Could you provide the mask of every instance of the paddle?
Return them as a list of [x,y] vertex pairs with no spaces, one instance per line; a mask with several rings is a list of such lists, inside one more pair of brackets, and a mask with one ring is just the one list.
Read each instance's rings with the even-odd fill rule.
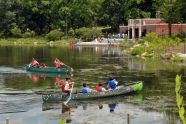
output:
[[60,61],[61,65],[65,65],[67,67],[71,68],[73,72],[73,68],[69,66],[62,62],[61,63]]
[[73,89],[74,84],[72,84],[72,86],[70,94],[68,98],[64,103],[63,101],[64,105],[68,105],[67,104],[71,99],[71,97]]

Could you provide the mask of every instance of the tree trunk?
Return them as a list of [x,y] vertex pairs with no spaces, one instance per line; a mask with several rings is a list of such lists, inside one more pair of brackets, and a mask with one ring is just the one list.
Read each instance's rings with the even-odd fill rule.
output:
[[170,21],[168,24],[169,34],[170,37],[172,34],[172,23]]

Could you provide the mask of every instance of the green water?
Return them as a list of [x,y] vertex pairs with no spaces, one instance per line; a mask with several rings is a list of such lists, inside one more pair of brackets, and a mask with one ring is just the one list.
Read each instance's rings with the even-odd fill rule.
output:
[[[54,66],[54,60],[56,57],[62,60],[66,64],[70,66],[74,69],[72,79],[76,82],[74,87],[81,88],[83,83],[87,83],[89,87],[94,88],[99,82],[106,83],[109,75],[113,75],[118,80],[119,84],[124,84],[133,81],[144,81],[144,89],[138,94],[130,97],[122,97],[108,100],[118,104],[114,113],[110,113],[108,109],[108,103],[103,103],[103,110],[97,110],[97,103],[88,102],[86,111],[82,109],[83,104],[78,104],[74,109],[71,119],[72,119],[71,123],[81,123],[82,118],[86,123],[126,123],[126,114],[130,113],[132,117],[132,124],[180,124],[175,97],[175,78],[176,74],[182,74],[183,82],[186,80],[185,75],[185,65],[178,65],[154,59],[140,60],[121,53],[122,49],[119,47],[111,47],[107,46],[103,47],[77,47],[71,48],[68,46],[58,47],[14,47],[0,47],[0,90],[25,90],[49,88],[55,86],[56,77],[63,79],[67,76],[66,74],[60,75],[55,75],[25,72],[24,65],[29,63],[33,57],[41,63],[44,63],[48,66]],[[0,94],[0,113],[2,113],[0,117],[0,122],[4,122],[7,117],[15,123],[13,124],[21,124],[33,120],[28,123],[36,124],[40,122],[45,123],[57,124],[61,120],[58,118],[51,120],[49,115],[61,115],[60,107],[57,109],[52,109],[48,111],[41,111],[42,105],[41,96],[35,95],[28,96],[20,95],[14,95],[16,96]],[[108,115],[112,119],[108,121],[105,119]],[[19,109],[25,111],[21,113],[16,113]],[[35,116],[30,116],[31,112],[35,114]],[[84,113],[88,113],[86,116],[80,115]],[[185,92],[183,90],[183,97],[186,96]],[[11,114],[7,112],[15,112]],[[26,118],[22,118],[23,114]],[[99,111],[98,116],[96,113]]]

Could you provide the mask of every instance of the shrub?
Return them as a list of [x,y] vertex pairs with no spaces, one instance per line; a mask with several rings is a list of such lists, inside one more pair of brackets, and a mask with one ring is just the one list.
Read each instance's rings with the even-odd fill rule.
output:
[[75,32],[75,36],[82,39],[84,41],[89,41],[93,40],[98,37],[102,35],[102,33],[100,29],[95,28],[91,29],[93,28],[88,28],[82,27],[84,28],[77,29]]
[[141,55],[144,51],[145,50],[141,47],[136,47],[132,49],[131,54],[131,55],[136,56],[137,55]]
[[177,34],[177,38],[178,36],[182,41],[183,42],[186,37],[186,32],[182,32],[184,31],[180,32],[181,33]]
[[59,40],[63,37],[61,36],[64,36],[64,33],[63,33],[57,29],[51,31],[47,34],[46,34],[45,38],[49,41],[52,41]]
[[70,36],[74,36],[75,34],[75,32],[71,27],[69,31],[68,32],[69,37]]
[[3,32],[0,32],[0,38],[4,37],[3,36]]
[[22,33],[21,35],[21,31],[19,27],[18,26],[14,26],[11,30],[12,36],[15,37],[21,37]]
[[35,36],[35,32],[33,31],[27,30],[23,35],[24,38],[32,37]]
[[[157,33],[152,32],[150,33],[149,33],[143,38],[144,42],[148,41],[146,42],[153,42],[154,41],[159,37],[155,34]],[[141,42],[142,42],[142,41],[141,40]]]
[[172,58],[171,56],[171,61],[174,62],[181,62],[179,63],[183,62],[183,59],[179,57],[175,56],[173,56]]

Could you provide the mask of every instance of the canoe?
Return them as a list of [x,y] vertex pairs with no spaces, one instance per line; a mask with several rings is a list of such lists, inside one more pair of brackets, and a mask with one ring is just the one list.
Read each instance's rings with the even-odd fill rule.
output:
[[[102,92],[96,92],[86,93],[82,93],[72,94],[71,96],[71,100],[77,100],[94,99],[103,98],[116,96],[123,95],[135,92],[137,92],[141,91],[143,87],[143,82],[141,81],[137,81],[139,82],[135,82],[130,85],[121,87],[112,91]],[[58,102],[62,101],[67,100],[69,96],[68,95],[64,95],[60,92],[56,93],[50,93],[42,94],[42,98],[43,102]]]
[[50,67],[45,68],[37,67],[32,67],[27,65],[26,68],[27,71],[34,72],[50,73],[70,73],[74,70],[70,67],[64,67],[60,68]]

